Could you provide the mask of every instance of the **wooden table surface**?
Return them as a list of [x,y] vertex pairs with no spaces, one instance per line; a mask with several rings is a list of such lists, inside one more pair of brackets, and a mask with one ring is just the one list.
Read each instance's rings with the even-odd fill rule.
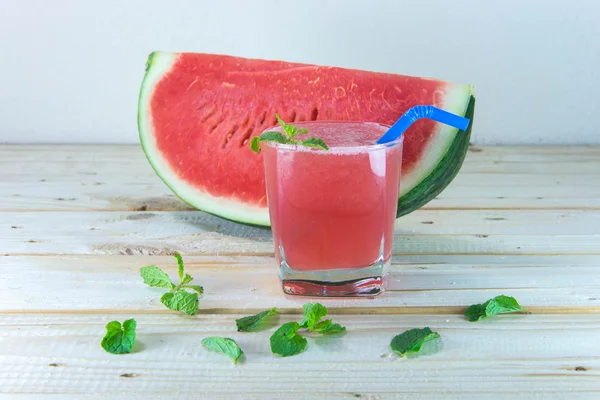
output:
[[[0,399],[162,398],[325,399],[450,398],[467,399],[600,398],[600,147],[497,147],[471,148],[459,176],[439,198],[397,222],[390,290],[375,300],[326,300],[335,321],[347,326],[349,332],[341,338],[310,338],[307,350],[296,357],[280,358],[270,354],[269,337],[274,329],[256,333],[236,333],[235,319],[273,306],[281,309],[280,323],[295,320],[305,299],[283,297],[278,284],[269,230],[242,226],[190,209],[175,197],[153,172],[138,146],[0,146]],[[147,288],[138,276],[140,267],[155,263],[177,276],[172,251],[182,252],[189,271],[205,289],[198,315],[191,317],[171,312],[160,304],[160,290]],[[406,360],[390,354],[391,337],[409,328],[428,326],[442,335],[438,351]],[[532,314],[503,316],[471,324],[461,316],[466,306],[500,294],[515,296]],[[99,347],[107,321],[136,318],[139,346],[133,354],[114,356]],[[225,357],[202,349],[201,338],[214,335],[233,337],[246,352],[246,361],[236,367]]]

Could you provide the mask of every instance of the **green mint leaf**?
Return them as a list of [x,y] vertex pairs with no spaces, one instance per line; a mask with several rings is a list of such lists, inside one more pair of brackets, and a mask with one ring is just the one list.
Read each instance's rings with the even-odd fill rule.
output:
[[284,127],[288,125],[280,118],[280,117],[278,113],[275,114],[277,120],[280,125],[280,126]]
[[236,324],[238,332],[239,331],[249,332],[254,330],[259,327],[264,320],[269,316],[277,314],[276,308],[271,308],[273,309],[263,311],[255,315],[251,316],[244,317],[236,320]]
[[259,153],[260,151],[260,139],[257,135],[250,140],[250,148],[252,152]]
[[[164,294],[161,298],[161,302],[168,308],[175,311],[181,311],[191,315],[197,313],[199,302],[197,296],[203,294],[203,288],[198,285],[187,285],[194,279],[190,275],[185,273],[183,260],[180,254],[176,253],[174,255],[178,264],[178,274],[180,281],[179,285],[175,286],[171,281],[168,275],[159,268],[155,266],[148,266],[141,269],[140,273],[144,280],[144,282],[153,287],[159,287],[169,289],[169,292]],[[198,293],[192,293],[183,289],[189,289]]]
[[434,339],[439,338],[439,334],[435,332],[432,332],[430,328],[426,327],[422,329],[417,328],[408,330],[394,337],[391,342],[390,346],[393,351],[402,357],[409,353],[415,353],[420,351],[424,343]]
[[300,129],[293,125],[285,123],[279,116],[277,113],[276,116],[278,122],[283,129],[288,138],[289,139],[293,139],[294,137],[308,132],[308,130],[304,128]]
[[280,118],[279,114],[276,113],[275,115],[278,122],[283,129],[288,139],[292,139],[296,130],[297,129],[293,126],[287,124]]
[[198,285],[185,285],[181,287],[183,288],[187,288],[195,291],[200,295],[204,294],[203,293],[203,287]]
[[278,354],[284,357],[296,355],[304,351],[307,345],[307,339],[296,333],[300,329],[300,325],[296,322],[289,322],[284,324],[278,329],[273,334],[270,338],[270,344],[271,350],[274,354]]
[[189,315],[194,315],[198,310],[199,304],[198,297],[198,293],[191,293],[186,291],[182,289],[180,289],[173,293],[169,292],[164,294],[161,298],[161,302],[168,308],[174,311],[181,311]]
[[267,131],[269,132],[265,132],[259,136],[260,141],[269,141],[284,144],[288,142],[288,138],[287,140],[284,135],[279,132],[271,131]]
[[284,135],[279,132],[272,131],[264,132],[264,133],[257,137],[253,137],[250,142],[250,146],[251,150],[257,153],[260,151],[260,142],[266,141],[275,142],[283,144],[288,143],[288,139]]
[[488,301],[486,307],[486,315],[491,316],[499,314],[519,312],[523,312],[525,311],[519,304],[515,298],[510,296],[500,295]]
[[171,281],[170,277],[164,272],[159,268],[155,266],[147,266],[140,269],[140,274],[143,279],[145,283],[152,287],[157,287],[171,289],[175,288],[175,285]]
[[230,338],[218,337],[207,337],[201,341],[202,345],[208,348],[221,353],[229,357],[233,360],[234,364],[237,364],[238,360],[244,353],[238,345],[234,340]]
[[120,322],[116,321],[109,322],[106,326],[106,333],[101,342],[101,346],[108,352],[114,354],[123,354],[130,353],[136,341],[136,322],[133,318],[128,320],[124,321],[122,327]]
[[320,334],[336,334],[345,332],[346,328],[337,323],[333,324],[331,318],[320,322],[314,326],[312,330]]
[[186,285],[187,284],[193,280],[193,279],[189,274],[185,274],[185,275],[182,280],[180,284],[180,286]]
[[323,149],[324,150],[328,150],[329,148],[323,140],[319,138],[309,138],[299,143],[304,146]]
[[303,318],[300,323],[300,327],[304,328],[308,328],[310,330],[318,323],[321,318],[327,315],[328,311],[326,307],[319,303],[313,303],[309,302],[303,305],[304,313]]
[[308,133],[308,129],[304,128],[299,129],[295,126],[286,123],[276,114],[277,121],[283,129],[285,134],[287,135],[286,142],[279,142],[282,143],[286,143],[302,145],[309,147],[320,148],[325,150],[329,149],[325,142],[321,139],[317,138],[310,138],[303,141],[294,139],[296,137]]
[[179,253],[175,253],[173,254],[178,264],[178,275],[180,280],[180,284],[182,282],[184,274],[184,265],[183,260],[180,254]]
[[475,304],[468,307],[464,314],[468,321],[474,322],[487,317],[500,314],[520,312],[524,312],[526,311],[522,308],[514,297],[500,295],[487,301],[482,304]]
[[473,322],[485,317],[486,315],[486,305],[484,304],[475,304],[468,307],[464,314],[468,321]]

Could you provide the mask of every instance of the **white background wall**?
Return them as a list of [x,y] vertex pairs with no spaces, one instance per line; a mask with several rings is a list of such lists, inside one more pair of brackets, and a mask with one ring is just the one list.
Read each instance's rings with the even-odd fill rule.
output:
[[477,93],[476,120],[473,141],[482,144],[509,143],[600,143],[600,0],[405,0],[170,0],[0,0],[0,142],[102,142],[135,143],[137,139],[136,117],[137,97],[147,55],[153,50],[207,52],[331,65],[438,78],[475,85]]

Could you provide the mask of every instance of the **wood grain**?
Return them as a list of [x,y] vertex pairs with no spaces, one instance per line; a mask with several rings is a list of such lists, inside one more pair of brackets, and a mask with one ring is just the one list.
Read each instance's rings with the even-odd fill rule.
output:
[[[251,334],[236,333],[234,319],[276,306],[280,311],[279,323],[298,319],[304,299],[283,297],[278,285],[270,230],[243,226],[193,210],[175,197],[153,172],[138,146],[0,146],[0,399],[239,399],[538,399],[597,399],[600,393],[600,147],[471,147],[460,173],[448,189],[421,210],[397,220],[389,291],[377,298],[358,300],[323,299],[335,320],[349,327],[342,338],[309,337],[309,350],[294,358],[273,357],[267,341],[274,328]],[[161,291],[142,284],[138,268],[150,264],[160,265],[175,277],[174,251],[183,252],[188,270],[205,289],[198,316],[189,317],[166,310],[159,301]],[[99,346],[106,322],[132,317],[138,321],[138,346],[133,354],[113,357]],[[406,329],[427,326],[441,333],[441,341],[417,358],[401,359],[389,352],[390,338]],[[500,294],[514,295],[532,314],[502,316],[471,324],[461,316],[466,306]],[[234,337],[246,352],[246,361],[235,368],[228,359],[203,349],[199,341],[210,334]]]
[[[215,398],[240,395],[263,398],[282,391],[303,398],[373,398],[401,393],[405,396],[445,393],[457,398],[468,395],[491,393],[507,395],[529,393],[549,398],[558,391],[583,392],[595,396],[600,395],[600,315],[543,316],[535,315],[512,315],[478,323],[466,323],[457,315],[415,316],[340,316],[335,319],[349,329],[344,337],[310,337],[307,351],[295,357],[282,358],[271,355],[268,339],[274,328],[255,333],[236,333],[234,319],[241,315],[207,315],[195,316],[129,314],[138,321],[138,348],[130,355],[116,356],[105,353],[98,343],[104,332],[103,325],[113,319],[125,319],[124,315],[65,315],[0,316],[0,337],[3,351],[0,357],[0,393],[61,393],[68,394],[109,393],[130,394],[149,393],[154,395]],[[427,326],[441,334],[441,341],[430,344],[419,357],[401,359],[390,352],[389,344],[393,336],[408,328]],[[214,335],[233,337],[245,352],[245,361],[236,367],[222,355],[204,350],[200,344],[201,338]],[[279,323],[294,320],[293,316],[279,316]],[[25,337],[29,345],[21,346]]]
[[[371,300],[323,300],[328,307],[352,308],[351,312],[365,314],[381,312],[392,313],[462,313],[468,305],[482,302],[501,293],[517,297],[524,306],[538,306],[537,313],[555,312],[559,307],[575,307],[577,312],[600,312],[600,267],[595,256],[556,256],[540,262],[536,256],[518,256],[504,257],[500,262],[496,256],[481,256],[468,263],[469,257],[462,257],[462,263],[435,263],[424,257],[414,257],[409,261],[392,264],[388,293]],[[145,265],[160,265],[175,279],[177,270],[174,258],[153,256],[72,256],[21,257],[1,257],[0,303],[4,312],[43,312],[65,310],[87,310],[91,313],[130,312],[168,312],[160,302],[161,290],[147,287],[139,276],[139,269]],[[280,290],[274,258],[249,256],[211,256],[184,257],[188,271],[206,290],[201,302],[202,312],[257,312],[266,307],[279,307],[288,310],[300,307],[307,299],[285,297]],[[23,280],[23,275],[36,278]]]
[[[138,146],[54,146],[50,152],[45,146],[11,146],[0,146],[0,169],[3,178],[0,182],[0,211],[84,211],[93,210],[116,211],[149,210],[159,211],[190,210],[189,206],[177,199],[155,174]],[[425,206],[425,209],[572,209],[600,209],[600,151],[595,147],[554,148],[550,147],[499,147],[476,149],[482,151],[470,151],[459,175],[441,195]]]
[[[0,225],[0,238],[4,245],[2,251],[7,254],[168,254],[177,251],[189,254],[215,253],[272,255],[273,247],[270,230],[241,225],[199,212],[5,212],[0,215],[5,224]],[[455,210],[451,212],[420,210],[398,220],[393,251],[396,255],[415,254],[534,254],[545,253],[558,254],[567,253],[600,254],[600,210],[549,210],[527,211],[520,210],[478,211]]]

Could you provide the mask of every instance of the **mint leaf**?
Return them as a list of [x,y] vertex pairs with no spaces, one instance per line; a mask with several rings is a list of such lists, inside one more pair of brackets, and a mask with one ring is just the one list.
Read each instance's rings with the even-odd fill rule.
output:
[[179,253],[175,253],[173,254],[177,261],[178,265],[178,275],[181,283],[182,279],[183,281],[184,269],[184,265],[183,260],[180,254]]
[[254,153],[259,153],[260,149],[260,139],[257,135],[250,140],[250,147],[251,151],[256,152]]
[[234,364],[237,364],[238,360],[244,353],[238,345],[234,340],[230,338],[218,337],[207,337],[201,341],[202,345],[208,348],[221,353],[229,357],[233,360]]
[[289,139],[292,139],[295,135],[297,128],[294,126],[286,124],[280,117],[277,113],[275,115],[278,122],[283,129]]
[[280,118],[279,114],[275,114],[277,120],[285,133],[283,134],[279,132],[271,131],[265,132],[257,137],[253,137],[250,141],[250,149],[257,153],[260,151],[260,142],[264,141],[268,141],[286,144],[292,144],[301,145],[328,150],[328,147],[322,139],[316,138],[309,138],[304,141],[293,139],[296,137],[308,133],[308,129],[304,128],[298,129],[298,127],[286,123]]
[[265,132],[257,137],[252,138],[250,145],[251,150],[258,153],[260,150],[260,142],[266,141],[275,142],[283,144],[288,143],[288,139],[284,135],[279,132],[272,131]]
[[272,308],[272,309],[264,311],[252,316],[249,316],[238,319],[236,321],[237,330],[247,332],[252,331],[259,327],[264,320],[269,316],[277,314],[276,308]]
[[181,287],[183,288],[187,288],[196,291],[198,294],[202,295],[203,293],[203,287],[198,285],[185,285]]
[[288,139],[292,139],[297,136],[308,133],[308,130],[305,128],[298,129],[296,126],[289,124],[285,123],[279,116],[280,115],[276,114],[276,118],[278,122],[288,137]]
[[482,304],[475,304],[468,307],[464,314],[468,321],[474,322],[487,317],[500,314],[520,312],[525,312],[522,306],[521,307],[515,298],[510,296],[500,295],[487,301]]
[[[168,308],[175,311],[181,311],[191,315],[195,314],[198,310],[199,301],[197,296],[203,294],[203,288],[198,285],[188,285],[194,278],[185,272],[183,259],[179,253],[174,254],[178,264],[178,274],[180,281],[177,286],[172,283],[168,275],[159,268],[155,266],[149,266],[141,268],[140,273],[145,283],[153,287],[160,287],[169,289],[169,292],[164,294],[161,298],[161,302]],[[186,288],[198,293],[192,293],[185,290]]]
[[318,138],[309,138],[299,143],[304,146],[316,148],[320,148],[325,150],[329,149],[325,142],[322,139]]
[[189,274],[185,274],[185,275],[181,281],[180,284],[180,286],[185,285],[192,281],[194,279]]
[[280,132],[270,131],[266,132],[265,132],[259,136],[260,141],[268,141],[275,142],[283,144],[287,143],[288,141]]
[[304,314],[300,323],[294,322],[290,322],[283,325],[271,336],[270,340],[272,352],[284,356],[296,355],[304,350],[307,344],[307,340],[296,332],[302,328],[321,334],[334,334],[346,332],[346,328],[338,324],[334,324],[331,319],[321,321],[322,318],[327,315],[328,311],[326,307],[319,303],[313,303],[309,302],[303,305]]
[[344,332],[347,329],[339,324],[333,324],[331,319],[319,322],[321,319],[327,315],[328,311],[326,307],[319,303],[309,303],[304,304],[304,316],[300,323],[301,328],[306,328],[310,331],[314,331],[321,334],[332,334]]
[[422,329],[415,328],[408,330],[394,337],[391,342],[390,346],[393,351],[402,357],[410,353],[415,353],[420,351],[424,343],[434,339],[439,338],[439,334],[435,332],[432,332],[430,328],[426,327]]
[[302,321],[301,319],[300,326],[303,328],[307,328],[310,330],[318,323],[321,318],[327,315],[328,311],[326,307],[319,303],[313,303],[309,302],[303,305],[304,315]]
[[468,321],[474,322],[486,316],[486,304],[475,304],[468,307],[464,314]]
[[275,114],[275,115],[278,122],[280,126],[284,127],[288,125],[280,118],[280,117],[278,113]]
[[101,342],[101,346],[108,352],[114,354],[123,354],[130,353],[136,341],[136,322],[133,318],[128,320],[124,321],[122,327],[120,322],[116,321],[109,322],[106,326],[106,333]]
[[184,263],[182,257],[179,253],[174,253],[173,255],[177,261],[178,267],[178,274],[180,282],[178,286],[179,287],[188,283],[192,281],[194,279],[188,274],[184,274]]
[[486,307],[486,315],[489,316],[506,313],[522,312],[525,311],[519,304],[515,298],[510,296],[500,295],[488,301]]
[[143,279],[145,283],[152,287],[157,287],[171,289],[175,287],[168,275],[164,272],[158,267],[154,266],[147,266],[140,269],[140,274]]
[[296,322],[289,322],[282,325],[270,338],[270,343],[271,349],[274,354],[278,354],[284,357],[296,355],[304,351],[307,345],[307,339],[296,333],[300,329],[300,325]]
[[303,135],[304,134],[308,133],[308,129],[304,128],[302,128],[298,130],[295,134],[295,136]]
[[161,298],[161,302],[168,308],[174,311],[181,311],[189,315],[194,315],[198,310],[199,304],[198,297],[198,293],[191,293],[186,291],[182,289],[180,289],[173,293],[169,292],[164,294]]
[[333,324],[331,318],[320,322],[314,326],[312,330],[320,334],[336,334],[341,333],[346,331],[346,328],[337,323]]

